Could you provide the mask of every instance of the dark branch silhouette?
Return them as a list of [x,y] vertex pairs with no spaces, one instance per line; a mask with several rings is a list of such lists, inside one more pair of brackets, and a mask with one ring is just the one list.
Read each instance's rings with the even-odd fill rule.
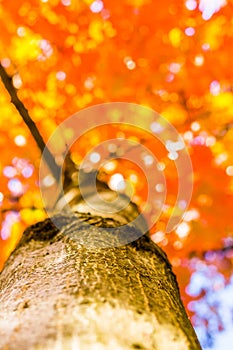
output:
[[36,125],[29,115],[28,111],[22,102],[19,98],[16,90],[13,84],[12,79],[7,73],[2,65],[0,63],[0,75],[3,83],[11,98],[11,101],[15,107],[18,111],[24,122],[27,126],[35,141],[40,150],[44,154],[44,158],[46,162],[56,181],[58,181],[60,172],[60,167],[56,163],[54,158],[52,154],[46,145]]

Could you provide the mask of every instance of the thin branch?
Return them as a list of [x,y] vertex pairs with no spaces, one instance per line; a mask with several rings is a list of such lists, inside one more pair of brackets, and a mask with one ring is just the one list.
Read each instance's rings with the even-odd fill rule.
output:
[[46,145],[36,125],[31,118],[26,108],[18,96],[15,88],[12,81],[12,78],[8,76],[3,66],[0,63],[0,76],[5,87],[11,97],[11,101],[21,116],[24,122],[27,126],[36,143],[40,150],[44,154],[44,158],[56,181],[58,181],[60,172],[60,167],[56,163],[54,158],[52,154]]
[[219,248],[213,249],[201,251],[199,252],[193,251],[189,253],[189,258],[198,257],[204,259],[202,258],[206,258],[207,254],[211,253],[222,254],[220,253],[226,254],[224,253],[231,252],[233,249],[233,245],[228,245],[230,246],[226,246]]

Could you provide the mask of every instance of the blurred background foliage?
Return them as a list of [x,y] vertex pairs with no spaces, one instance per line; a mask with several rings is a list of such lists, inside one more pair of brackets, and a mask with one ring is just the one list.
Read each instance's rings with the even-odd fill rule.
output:
[[[183,0],[179,1],[127,0],[118,1],[112,0],[0,0],[0,60],[2,65],[13,78],[13,84],[46,142],[58,125],[72,114],[86,107],[105,102],[120,101],[131,102],[150,107],[158,112],[172,123],[183,137],[190,153],[194,170],[194,187],[192,200],[183,220],[173,232],[166,234],[165,230],[177,193],[177,180],[172,162],[168,162],[161,149],[148,137],[142,134],[132,134],[132,130],[101,129],[83,136],[70,155],[78,165],[89,146],[95,146],[105,138],[118,136],[129,137],[144,144],[156,154],[165,173],[168,187],[167,199],[160,219],[151,231],[152,239],[166,251],[177,275],[184,303],[204,349],[231,349],[233,338],[233,280],[232,273],[233,251],[233,223],[232,219],[233,181],[233,71],[232,67],[233,45],[233,0]],[[30,133],[12,104],[2,83],[0,83],[0,196],[1,218],[0,245],[0,264],[1,268],[27,226],[45,218],[38,182],[38,170],[40,162],[40,154]],[[112,161],[105,167],[101,175],[114,189],[114,181],[123,179],[131,181],[134,191],[134,199],[140,207],[145,200],[145,179],[139,169],[132,164],[122,166],[122,162]]]

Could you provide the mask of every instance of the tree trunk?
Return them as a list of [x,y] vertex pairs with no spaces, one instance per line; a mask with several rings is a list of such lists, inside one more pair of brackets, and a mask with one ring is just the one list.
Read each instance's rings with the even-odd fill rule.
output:
[[[106,202],[100,200],[99,196],[93,193],[94,184],[86,175],[82,187],[85,198],[90,200],[98,210],[93,210],[81,195],[77,175],[82,173],[75,169],[75,165],[68,156],[67,166],[65,171],[64,186],[66,194],[59,199],[56,208],[60,214],[30,227],[25,231],[20,243],[7,262],[0,276],[0,350],[102,350],[106,349],[121,350],[131,349],[164,350],[172,350],[201,349],[198,341],[181,301],[177,282],[165,253],[151,241],[149,235],[142,235],[145,231],[145,223],[142,217],[135,220],[139,214],[137,207],[124,196],[119,195],[116,205],[116,194],[108,189],[107,186],[97,180],[97,188]],[[0,75],[13,103],[19,112],[38,145],[49,168],[55,179],[59,180],[60,168],[45,144],[35,124],[31,119],[26,108],[19,99],[11,79],[0,64]],[[73,212],[63,210],[67,200]],[[104,215],[109,212],[116,213]]]
[[[83,350],[124,349],[172,350],[201,349],[198,341],[181,301],[175,276],[164,252],[146,235],[141,236],[141,227],[130,224],[123,227],[125,231],[118,237],[116,229],[112,234],[107,228],[118,227],[138,214],[136,207],[131,203],[126,210],[108,217],[97,215],[79,201],[78,205],[74,206],[75,213],[63,211],[52,219],[48,219],[27,229],[18,247],[11,255],[0,276],[0,349],[15,350],[28,350],[33,349],[42,350],[74,350],[79,349]],[[119,246],[119,239],[125,235],[139,238],[131,243]],[[99,225],[107,229],[99,231]],[[105,247],[107,241],[111,247]]]

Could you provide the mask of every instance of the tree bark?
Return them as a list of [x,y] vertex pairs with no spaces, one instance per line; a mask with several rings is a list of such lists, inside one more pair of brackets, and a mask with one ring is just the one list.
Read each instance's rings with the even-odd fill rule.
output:
[[[166,350],[201,349],[196,336],[181,301],[175,276],[164,252],[150,240],[149,235],[144,235],[133,242],[124,246],[109,248],[101,248],[103,242],[113,242],[116,237],[107,230],[100,233],[96,226],[109,227],[118,226],[120,222],[110,218],[105,218],[88,213],[64,213],[54,216],[53,221],[49,219],[32,226],[26,230],[20,243],[7,262],[0,278],[0,348],[9,350],[42,349],[81,349],[85,350],[104,349],[153,349]],[[129,224],[126,228],[128,234],[135,234],[136,228]],[[54,222],[61,227],[59,231]]]
[[[109,208],[116,209],[113,204],[116,194],[108,189],[106,185],[97,181],[97,187],[106,201],[105,208],[93,191],[93,186],[87,178],[85,192],[89,199],[94,201],[97,210],[93,210],[81,196],[78,182],[74,183],[76,171],[68,168],[64,181],[66,193],[58,202],[56,207],[60,214],[30,227],[25,232],[18,246],[9,259],[0,275],[0,350],[103,350],[107,349],[120,350],[134,349],[155,350],[196,350],[201,349],[195,333],[188,318],[180,298],[178,286],[170,264],[164,252],[152,242],[148,234],[144,235],[145,224],[143,219],[138,220],[136,224],[131,223],[139,214],[137,207],[132,203],[125,205],[117,213],[104,215],[103,212],[109,212]],[[42,152],[45,147],[44,141],[23,104],[18,97],[11,80],[0,64],[0,74],[14,104],[32,133]],[[52,173],[56,179],[60,172],[52,154],[47,150],[46,159]],[[128,202],[124,196],[119,196],[118,205]],[[74,212],[64,210],[67,199]],[[122,245],[129,236],[132,243]],[[112,232],[108,231],[109,227],[116,229]],[[106,227],[101,232],[97,227]],[[117,229],[123,225],[124,230]]]

